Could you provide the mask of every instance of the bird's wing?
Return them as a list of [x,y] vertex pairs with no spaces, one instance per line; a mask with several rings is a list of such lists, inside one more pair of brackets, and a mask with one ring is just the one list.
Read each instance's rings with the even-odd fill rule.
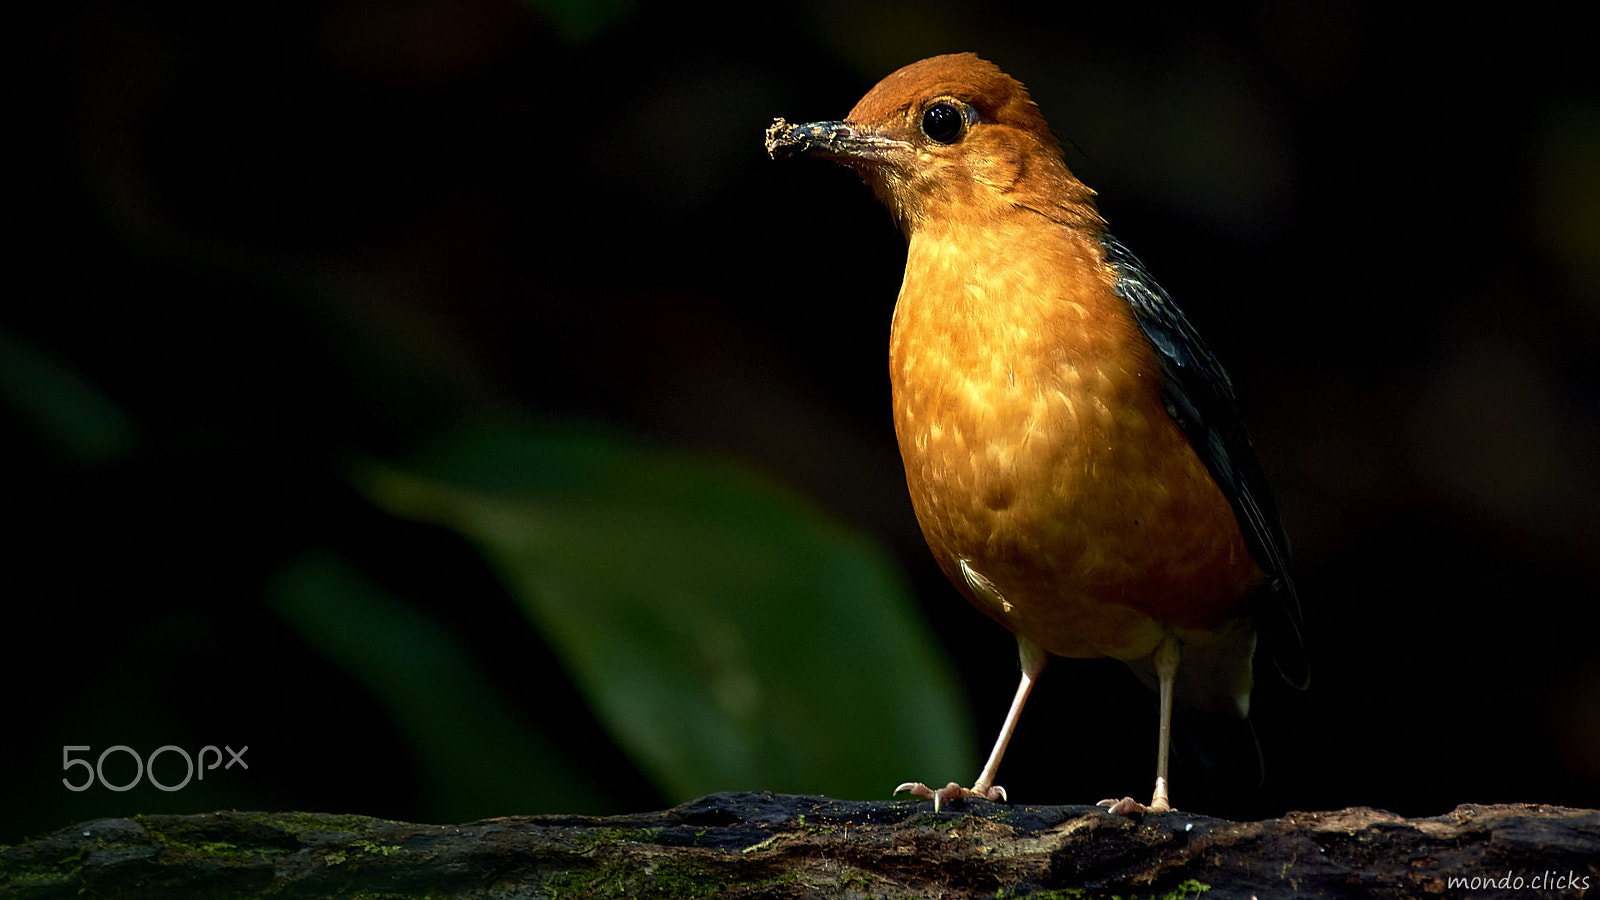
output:
[[1162,397],[1166,408],[1231,504],[1251,553],[1270,580],[1258,597],[1257,622],[1280,674],[1291,684],[1303,688],[1309,682],[1297,595],[1288,568],[1288,543],[1269,487],[1238,412],[1235,394],[1227,373],[1182,312],[1126,246],[1108,234],[1101,237],[1108,259],[1118,275],[1115,291],[1132,307],[1137,325],[1156,350],[1164,378]]

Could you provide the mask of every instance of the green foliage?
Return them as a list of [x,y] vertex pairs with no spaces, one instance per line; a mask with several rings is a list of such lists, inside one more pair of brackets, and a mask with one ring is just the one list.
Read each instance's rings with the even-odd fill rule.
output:
[[136,441],[135,427],[127,415],[97,388],[59,360],[0,327],[0,398],[68,457],[85,464],[109,463],[127,454]]
[[968,719],[936,642],[912,609],[905,586],[879,551],[801,500],[731,463],[635,445],[592,431],[502,423],[463,430],[408,466],[373,466],[364,473],[363,487],[376,502],[393,513],[454,528],[482,549],[619,744],[670,797],[680,800],[723,789],[759,789],[879,797],[910,773],[970,769]]
[[634,13],[634,3],[629,0],[524,0],[525,4],[550,23],[562,38],[571,44],[583,44],[595,39],[608,29],[624,21]]
[[569,768],[551,740],[524,721],[485,677],[470,655],[437,622],[375,585],[339,559],[325,555],[308,555],[286,569],[268,591],[273,607],[327,657],[341,665],[385,704],[412,745],[428,781],[436,814],[457,822],[505,812],[568,812],[590,808],[598,790]]

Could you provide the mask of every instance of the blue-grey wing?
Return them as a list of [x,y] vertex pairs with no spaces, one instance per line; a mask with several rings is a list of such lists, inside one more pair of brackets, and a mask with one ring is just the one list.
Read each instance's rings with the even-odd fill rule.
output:
[[1258,623],[1279,672],[1291,684],[1303,688],[1309,681],[1303,644],[1298,600],[1288,566],[1288,544],[1267,482],[1239,414],[1233,386],[1225,370],[1177,306],[1130,251],[1109,234],[1102,237],[1108,260],[1118,274],[1116,292],[1132,307],[1137,325],[1154,347],[1163,373],[1162,398],[1168,413],[1177,424],[1231,504],[1251,554],[1270,580],[1256,599]]

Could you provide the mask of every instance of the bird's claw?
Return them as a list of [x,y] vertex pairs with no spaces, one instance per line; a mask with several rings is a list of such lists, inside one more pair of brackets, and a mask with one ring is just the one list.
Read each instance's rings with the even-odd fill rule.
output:
[[994,801],[1007,801],[1008,797],[1004,788],[998,785],[990,786],[981,790],[965,788],[955,782],[951,782],[942,788],[935,790],[920,782],[908,782],[900,785],[894,790],[895,794],[905,791],[915,796],[933,800],[934,812],[939,812],[944,804],[952,801],[973,798]]
[[1170,803],[1164,798],[1157,798],[1151,804],[1147,805],[1136,800],[1131,797],[1126,796],[1120,799],[1110,798],[1098,802],[1097,806],[1105,808],[1112,815],[1130,816],[1138,814],[1167,812],[1171,810]]

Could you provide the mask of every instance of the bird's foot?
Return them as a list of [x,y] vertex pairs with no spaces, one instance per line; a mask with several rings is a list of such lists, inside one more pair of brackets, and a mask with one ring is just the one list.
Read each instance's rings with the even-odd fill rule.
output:
[[1155,797],[1151,804],[1147,805],[1127,796],[1120,799],[1106,799],[1098,802],[1097,806],[1106,808],[1110,814],[1126,816],[1148,813],[1161,813],[1171,811],[1172,807],[1166,797]]
[[992,801],[1004,801],[1008,799],[1006,792],[1003,787],[997,785],[981,788],[976,785],[971,789],[965,788],[954,782],[949,783],[945,787],[935,790],[920,782],[908,782],[900,785],[894,790],[895,795],[905,790],[914,796],[933,800],[935,813],[939,812],[944,804],[952,801],[970,798],[986,799]]

